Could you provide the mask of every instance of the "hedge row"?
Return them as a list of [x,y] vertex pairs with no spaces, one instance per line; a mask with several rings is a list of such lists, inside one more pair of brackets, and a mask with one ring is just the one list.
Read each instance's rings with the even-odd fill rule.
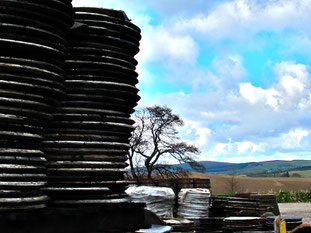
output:
[[277,199],[278,203],[284,203],[301,202],[311,202],[311,191],[305,190],[307,191],[281,191],[276,194]]

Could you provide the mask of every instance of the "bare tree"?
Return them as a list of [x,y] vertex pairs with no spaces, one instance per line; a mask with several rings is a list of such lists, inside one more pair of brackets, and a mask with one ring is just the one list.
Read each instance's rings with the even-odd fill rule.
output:
[[187,163],[193,168],[203,171],[205,167],[197,162],[193,159],[194,155],[199,154],[199,149],[195,146],[182,141],[178,135],[177,127],[184,125],[182,119],[177,115],[172,113],[171,109],[165,106],[153,106],[139,109],[133,117],[136,123],[135,125],[135,129],[130,140],[129,161],[132,174],[135,179],[139,178],[144,172],[147,173],[147,177],[151,178],[152,173],[157,173],[161,175],[167,174],[182,173],[180,169],[176,169],[169,165],[159,164],[159,160],[165,156],[170,156],[180,162]]
[[239,181],[237,173],[234,170],[230,175],[226,181],[227,186],[228,186],[229,193],[235,193],[239,191],[240,189],[240,181]]

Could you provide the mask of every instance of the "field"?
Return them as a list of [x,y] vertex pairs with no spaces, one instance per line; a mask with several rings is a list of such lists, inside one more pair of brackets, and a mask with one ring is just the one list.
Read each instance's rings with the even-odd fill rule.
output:
[[247,192],[270,193],[275,193],[281,190],[291,191],[306,190],[311,190],[311,178],[285,178],[277,177],[273,178],[267,177],[259,178],[259,177],[231,176],[212,175],[206,174],[196,173],[192,173],[190,177],[193,178],[208,178],[211,180],[212,190],[214,194],[224,194],[234,192]]
[[292,171],[288,173],[292,176],[294,174],[298,174],[302,177],[311,177],[311,170],[304,170],[300,171]]

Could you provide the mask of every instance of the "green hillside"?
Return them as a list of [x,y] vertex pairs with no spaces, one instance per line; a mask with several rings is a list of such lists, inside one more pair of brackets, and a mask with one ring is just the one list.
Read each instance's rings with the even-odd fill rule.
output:
[[[277,160],[272,161],[257,162],[241,163],[229,163],[225,162],[203,161],[199,162],[206,167],[208,173],[221,174],[230,174],[235,173],[241,175],[258,176],[262,175],[267,176],[288,171],[304,171],[311,170],[311,160],[297,160],[289,161]],[[191,167],[187,164],[181,164],[176,166],[183,168],[187,170],[192,171]]]

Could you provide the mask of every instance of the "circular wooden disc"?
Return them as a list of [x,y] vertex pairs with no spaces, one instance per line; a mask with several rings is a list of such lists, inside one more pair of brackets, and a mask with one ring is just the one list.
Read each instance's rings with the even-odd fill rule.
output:
[[[20,57],[6,56],[0,56],[0,62],[3,63],[13,64],[23,66],[30,69],[33,68],[34,72],[38,73],[40,72],[44,74],[43,79],[46,75],[52,76],[50,75],[57,76],[59,80],[61,80],[63,75],[65,75],[65,73],[64,69],[59,66],[49,63],[50,62],[41,61],[33,59]],[[51,73],[47,74],[47,72]],[[15,67],[19,68],[18,66]]]
[[55,108],[50,105],[49,105],[36,101],[22,99],[12,98],[0,97],[0,106],[15,107],[22,108],[28,110],[33,110],[40,111],[44,112],[49,113],[53,112],[54,109]]
[[50,193],[65,193],[69,194],[71,193],[75,194],[84,193],[103,193],[111,191],[106,187],[97,187],[93,185],[92,187],[58,187],[50,186],[43,189]]
[[89,60],[97,60],[103,57],[103,59],[112,57],[113,58],[115,62],[120,61],[122,65],[124,62],[129,63],[133,66],[131,67],[136,67],[138,63],[136,59],[132,56],[126,53],[121,52],[114,50],[116,49],[102,48],[97,48],[97,46],[92,46],[92,44],[91,43],[88,47],[87,43],[83,43],[75,45],[75,43],[70,43],[69,47],[68,45],[68,50],[69,56],[72,55],[79,57],[92,56],[93,58]]
[[14,211],[27,210],[42,209],[46,207],[46,204],[39,204],[35,205],[26,205],[10,206],[0,206],[0,211]]
[[75,14],[80,16],[83,14],[86,16],[83,18],[93,19],[97,20],[102,21],[106,20],[112,22],[118,22],[126,25],[139,33],[141,32],[140,28],[135,25],[136,24],[131,23],[124,11],[115,10],[111,9],[98,8],[82,7],[76,7],[74,8]]
[[[60,27],[65,29],[70,27],[73,23],[72,13],[70,9],[67,8],[67,12],[65,12],[56,8],[55,5],[56,1],[54,1],[54,6],[51,6],[51,1],[50,4],[38,4],[36,3],[23,0],[24,1],[16,0],[1,0],[1,6],[9,7],[20,8],[28,12],[34,12],[36,13],[32,15],[33,17],[31,18],[35,18],[35,16],[40,16],[40,19],[54,26]],[[61,7],[60,3],[58,6]]]
[[22,172],[29,173],[33,172],[36,173],[40,173],[45,170],[45,167],[43,166],[31,164],[32,165],[23,165],[22,163],[20,164],[0,164],[0,171],[5,173],[10,172]]
[[[26,181],[43,181],[47,180],[47,175],[43,173],[1,173],[0,176],[0,180],[3,181],[13,181],[17,182]],[[1,194],[1,190],[0,192]]]
[[132,132],[135,128],[131,125],[126,124],[122,123],[111,122],[95,121],[56,121],[56,120],[50,122],[49,127],[58,128],[63,128],[82,129],[89,129],[89,130],[93,129],[97,130],[102,129],[102,130],[128,132]]
[[55,205],[92,205],[109,204],[126,203],[130,202],[127,199],[123,198],[120,199],[102,199],[80,200],[54,200],[51,202]]
[[[1,4],[0,7],[0,21],[4,23],[9,23],[21,25],[34,27],[36,28],[43,29],[56,34],[60,36],[65,36],[63,32],[57,28],[44,22],[42,22],[38,20],[32,19],[24,15],[22,15],[23,9],[18,9],[1,7]],[[17,13],[21,13],[18,16]]]
[[[69,173],[67,174],[62,172],[58,173],[57,171],[51,171],[47,170],[48,177],[48,182],[52,184],[52,185],[61,184],[64,182],[67,182],[73,185],[75,181],[76,182],[92,182],[90,181],[99,182],[107,182],[120,181],[124,180],[124,173],[116,174],[107,174],[101,175],[103,174],[89,173],[84,174],[86,173],[81,174],[75,173]],[[106,185],[108,184],[103,184]]]
[[[58,112],[67,113],[71,113],[76,114],[74,113],[81,114],[95,114],[108,115],[112,115],[124,117],[129,117],[129,114],[125,114],[124,112],[112,110],[100,109],[89,108],[71,107],[60,107],[56,110],[58,110]],[[0,111],[1,113],[1,109]]]
[[45,129],[44,135],[54,134],[58,134],[75,135],[93,135],[112,136],[119,137],[123,139],[124,138],[128,139],[131,135],[131,132],[127,131],[114,130],[94,129],[88,130],[90,129],[83,129],[79,128],[79,129],[73,127],[67,126],[65,129],[64,127],[60,128],[53,128],[49,126]]
[[61,51],[65,52],[66,50],[65,46],[67,43],[65,39],[61,37],[56,34],[50,32],[43,29],[39,29],[34,27],[15,24],[1,23],[0,24],[0,31],[1,29],[0,36],[2,38],[8,38],[17,39],[25,41],[38,43],[44,45],[50,46]]
[[42,187],[46,185],[46,182],[44,181],[25,181],[21,182],[11,181],[0,181],[0,187],[9,187],[18,189],[19,188],[33,188]]
[[86,61],[90,62],[90,61],[94,62],[110,64],[114,64],[120,66],[122,70],[122,68],[129,69],[133,72],[136,68],[136,66],[129,62],[129,61],[114,57],[113,58],[113,53],[111,56],[109,53],[101,55],[95,55],[82,53],[78,50],[76,50],[72,48],[71,49],[69,48],[70,53],[69,51],[67,58],[65,59],[68,61],[77,61],[81,62]]
[[13,55],[15,52],[19,52],[23,51],[25,53],[34,53],[39,54],[42,56],[49,56],[55,58],[62,58],[66,55],[65,54],[59,50],[52,47],[46,45],[42,45],[38,43],[27,41],[19,40],[15,38],[1,38],[1,35],[0,38],[0,49],[6,51],[11,51]]
[[2,198],[0,196],[0,206],[20,206],[38,203],[44,203],[49,199],[48,196],[44,195],[40,195],[42,196],[26,197],[20,197]]
[[82,155],[48,155],[50,154],[46,155],[47,160],[51,162],[52,161],[57,161],[61,160],[66,161],[98,161],[117,162],[124,162],[127,160],[127,156],[123,155],[88,155],[90,154]]
[[49,168],[93,168],[124,168],[128,166],[129,165],[123,162],[116,162],[96,161],[50,161],[45,165]]
[[[75,15],[75,21],[84,24],[95,27],[105,28],[107,31],[118,32],[122,32],[123,35],[119,35],[124,37],[121,38],[128,38],[129,40],[133,40],[134,43],[134,40],[137,45],[141,39],[141,35],[137,31],[125,24],[119,21],[120,22],[114,21],[116,22],[109,21],[109,17],[108,19],[103,18],[96,20],[95,17],[90,17],[89,18],[87,14],[80,14],[78,11]],[[129,36],[127,37],[124,36]]]
[[126,137],[115,136],[111,136],[107,135],[108,136],[96,135],[90,135],[72,134],[61,134],[57,133],[59,134],[44,134],[45,141],[46,140],[65,140],[84,141],[96,141],[113,142],[117,142],[126,143],[128,142],[128,138]]
[[[14,92],[20,95],[22,95],[22,93],[25,93],[25,95],[31,96],[31,94],[36,95],[42,95],[45,93],[48,97],[45,99],[53,102],[53,98],[56,99],[64,98],[66,95],[64,91],[64,90],[53,88],[47,86],[41,85],[32,84],[28,84],[24,82],[1,80],[1,74],[0,77],[0,83],[2,92],[4,93],[12,91],[13,96]],[[47,98],[50,97],[52,98]]]
[[36,63],[35,61],[31,62],[21,62],[13,61],[13,59],[10,63],[9,60],[2,59],[0,63],[1,73],[6,73],[16,75],[20,74],[33,76],[34,74],[36,78],[37,77],[40,77],[44,79],[49,79],[58,82],[62,83],[63,82],[63,78],[62,74],[56,73],[61,71],[57,70],[51,70],[54,68],[51,66],[43,66],[43,64]]
[[21,99],[27,101],[32,101],[44,104],[49,106],[53,108],[54,110],[54,106],[57,106],[59,102],[55,99],[39,93],[34,93],[36,94],[18,91],[14,91],[9,89],[0,89],[0,96],[4,98],[15,99]]
[[22,140],[27,140],[38,141],[42,140],[42,136],[40,134],[36,134],[25,132],[7,131],[1,130],[0,128],[0,139],[5,139]]
[[114,175],[123,174],[127,172],[127,170],[126,169],[108,168],[48,168],[47,170],[48,174],[76,174],[80,175],[89,174],[99,174],[106,175],[104,174],[110,175]]
[[52,119],[52,115],[48,113],[36,110],[28,109],[20,107],[12,107],[4,106],[0,105],[0,113],[5,114],[11,114],[28,117],[33,117],[39,120],[48,120]]
[[51,150],[53,151],[66,150],[87,150],[87,149],[96,151],[96,150],[105,149],[110,149],[108,148],[115,149],[128,149],[130,144],[126,143],[110,142],[90,141],[43,141],[42,144],[45,150],[47,151]]
[[138,76],[137,72],[136,72],[132,69],[122,66],[118,64],[113,63],[113,61],[111,58],[108,64],[108,62],[101,61],[81,60],[71,60],[67,58],[66,60],[66,64],[69,69],[77,69],[83,66],[83,68],[95,69],[112,70],[117,71],[121,73],[121,71],[124,75],[132,77],[137,78]]
[[10,114],[4,114],[0,113],[0,121],[5,124],[22,124],[41,127],[45,124],[43,121],[41,121],[31,118],[26,117]]
[[116,51],[123,51],[133,56],[137,54],[139,51],[139,47],[135,44],[127,40],[124,40],[117,37],[102,35],[94,31],[87,27],[78,31],[78,30],[75,31],[71,30],[68,36],[68,39],[70,43],[75,42],[99,43],[103,45],[103,44],[107,44],[109,47],[113,47],[117,48]]
[[36,150],[28,149],[14,149],[4,148],[6,149],[0,148],[0,156],[13,156],[17,155],[28,156],[40,156],[38,157],[44,156],[44,153],[40,150],[34,149]]

